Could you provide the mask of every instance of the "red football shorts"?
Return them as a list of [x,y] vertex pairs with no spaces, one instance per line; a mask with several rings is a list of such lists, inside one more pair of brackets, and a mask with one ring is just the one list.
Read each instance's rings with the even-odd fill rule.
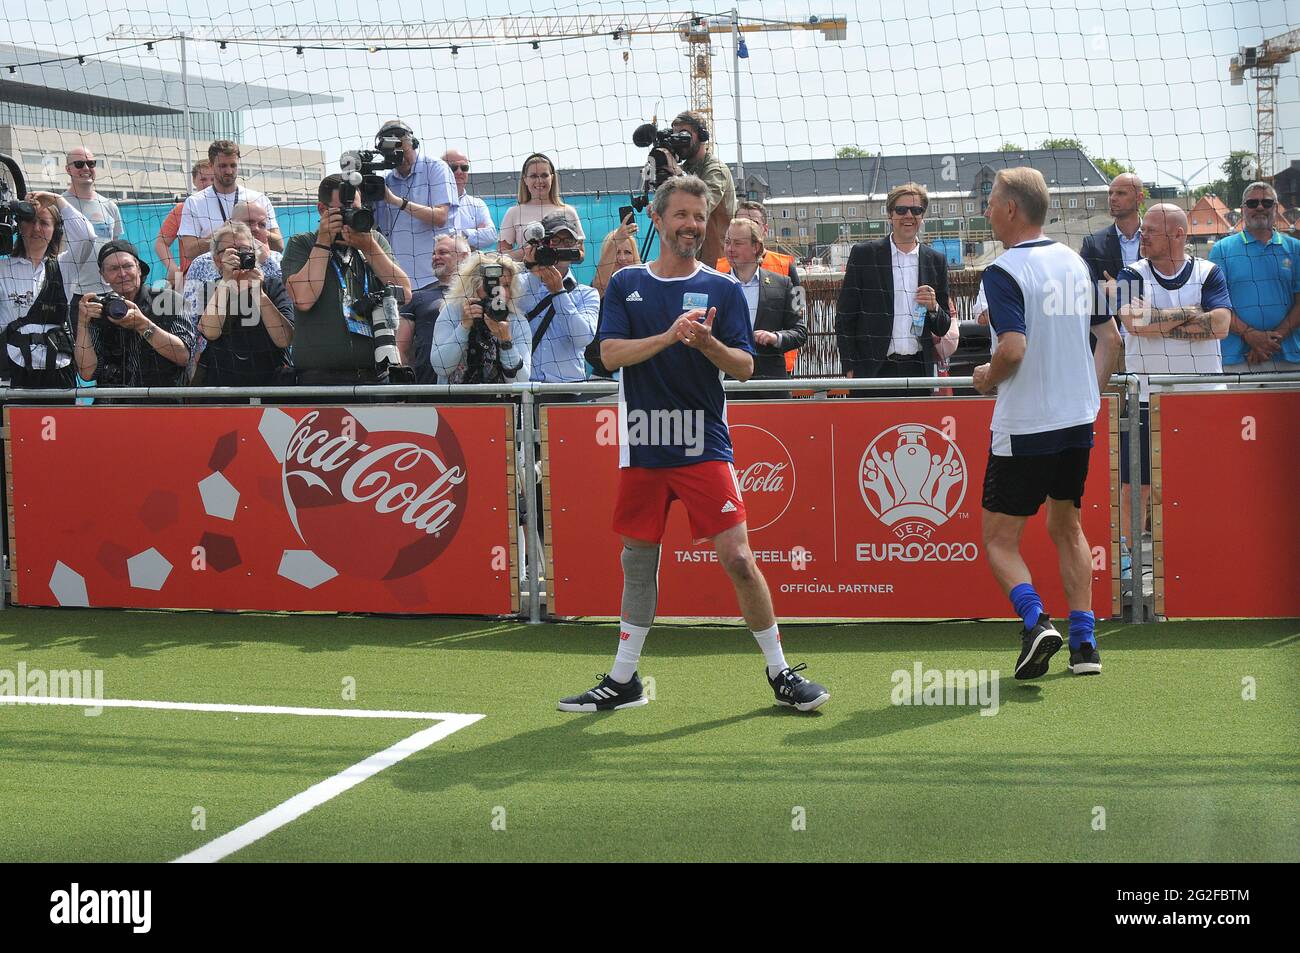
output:
[[746,520],[746,511],[733,467],[725,461],[706,461],[686,466],[662,468],[622,467],[613,523],[613,530],[621,535],[652,543],[661,542],[670,506],[674,499],[680,500],[686,508],[694,544],[701,543]]

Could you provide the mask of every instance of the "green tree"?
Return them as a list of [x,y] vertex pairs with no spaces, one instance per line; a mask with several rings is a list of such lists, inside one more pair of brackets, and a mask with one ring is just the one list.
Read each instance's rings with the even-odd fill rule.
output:
[[1085,155],[1106,177],[1108,181],[1123,173],[1130,173],[1135,171],[1133,167],[1115,158],[1104,158],[1093,154],[1076,138],[1052,138],[1042,141],[1040,148],[1046,150],[1060,150],[1077,149]]
[[839,159],[866,158],[871,157],[872,153],[867,150],[855,145],[842,147],[836,151],[835,157]]
[[1224,177],[1193,190],[1193,196],[1200,197],[1210,193],[1216,195],[1230,208],[1239,208],[1245,186],[1255,179],[1256,166],[1254,154],[1248,150],[1233,150],[1220,166]]
[[1024,151],[1024,147],[1021,145],[1009,142],[1005,142],[995,151],[1002,152],[1019,152]]

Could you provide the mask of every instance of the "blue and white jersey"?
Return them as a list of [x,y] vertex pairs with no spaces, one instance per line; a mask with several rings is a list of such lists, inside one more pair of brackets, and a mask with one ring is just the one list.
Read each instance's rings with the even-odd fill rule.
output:
[[[676,467],[708,461],[735,462],[728,428],[722,371],[698,351],[678,341],[646,361],[622,368],[619,381],[620,467]],[[748,307],[739,283],[734,278],[701,264],[690,277],[663,279],[652,274],[647,265],[633,265],[614,273],[606,290],[599,339],[643,339],[664,333],[683,313],[696,308],[716,308],[712,334],[725,345],[753,353]]]
[[[1140,259],[1121,270],[1118,276],[1117,306],[1122,307],[1132,299],[1142,298],[1150,308],[1157,310],[1191,307],[1205,312],[1232,307],[1226,280],[1221,269],[1207,259],[1188,258],[1176,276],[1167,276],[1157,271],[1148,259]],[[1191,340],[1165,336],[1149,336],[1130,334],[1125,339],[1125,369],[1139,374],[1140,401],[1148,402],[1150,386],[1146,375],[1167,373],[1188,374],[1216,374],[1222,371],[1221,346],[1218,338]]]
[[[1015,245],[984,270],[981,282],[995,336],[1018,331],[1026,337],[1026,351],[1019,368],[998,386],[991,428],[991,452],[998,456],[1042,455],[1076,447],[1092,447],[1092,427],[1101,406],[1094,360],[1089,343],[1089,327],[1093,320],[1090,270],[1076,252],[1050,239],[1042,238]],[[1111,319],[1101,314],[1098,323]]]

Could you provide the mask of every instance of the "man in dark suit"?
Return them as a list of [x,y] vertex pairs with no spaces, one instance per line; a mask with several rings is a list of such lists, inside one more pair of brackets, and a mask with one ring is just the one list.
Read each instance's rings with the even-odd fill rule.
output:
[[1115,177],[1109,186],[1108,205],[1114,224],[1101,229],[1084,239],[1080,254],[1089,268],[1094,285],[1097,290],[1094,316],[1115,311],[1107,305],[1108,296],[1113,297],[1114,282],[1120,270],[1140,258],[1140,210],[1145,194],[1141,178],[1133,173],[1124,173]]
[[[934,337],[944,337],[951,324],[946,256],[920,243],[918,237],[928,205],[928,191],[918,183],[906,183],[889,191],[887,203],[892,233],[888,238],[856,244],[851,251],[837,307],[835,323],[842,366],[847,376],[859,378],[895,378],[935,376]],[[859,391],[858,396],[909,396],[907,389]]]
[[[785,379],[789,377],[784,352],[800,349],[807,340],[807,328],[802,299],[802,288],[797,292],[789,277],[760,267],[765,251],[760,228],[751,220],[736,218],[729,224],[724,241],[727,268],[741,285],[749,308],[755,346],[755,370],[751,379]],[[789,392],[768,392],[731,395],[737,397],[777,399],[789,398]]]

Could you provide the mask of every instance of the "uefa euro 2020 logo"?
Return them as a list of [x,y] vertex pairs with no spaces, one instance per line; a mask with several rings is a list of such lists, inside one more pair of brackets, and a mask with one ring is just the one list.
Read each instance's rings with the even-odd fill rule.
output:
[[960,507],[967,489],[967,472],[964,459],[957,445],[940,430],[922,424],[903,424],[877,434],[864,452],[859,469],[859,485],[865,504],[900,540],[915,536],[928,541],[936,528],[944,524]]

